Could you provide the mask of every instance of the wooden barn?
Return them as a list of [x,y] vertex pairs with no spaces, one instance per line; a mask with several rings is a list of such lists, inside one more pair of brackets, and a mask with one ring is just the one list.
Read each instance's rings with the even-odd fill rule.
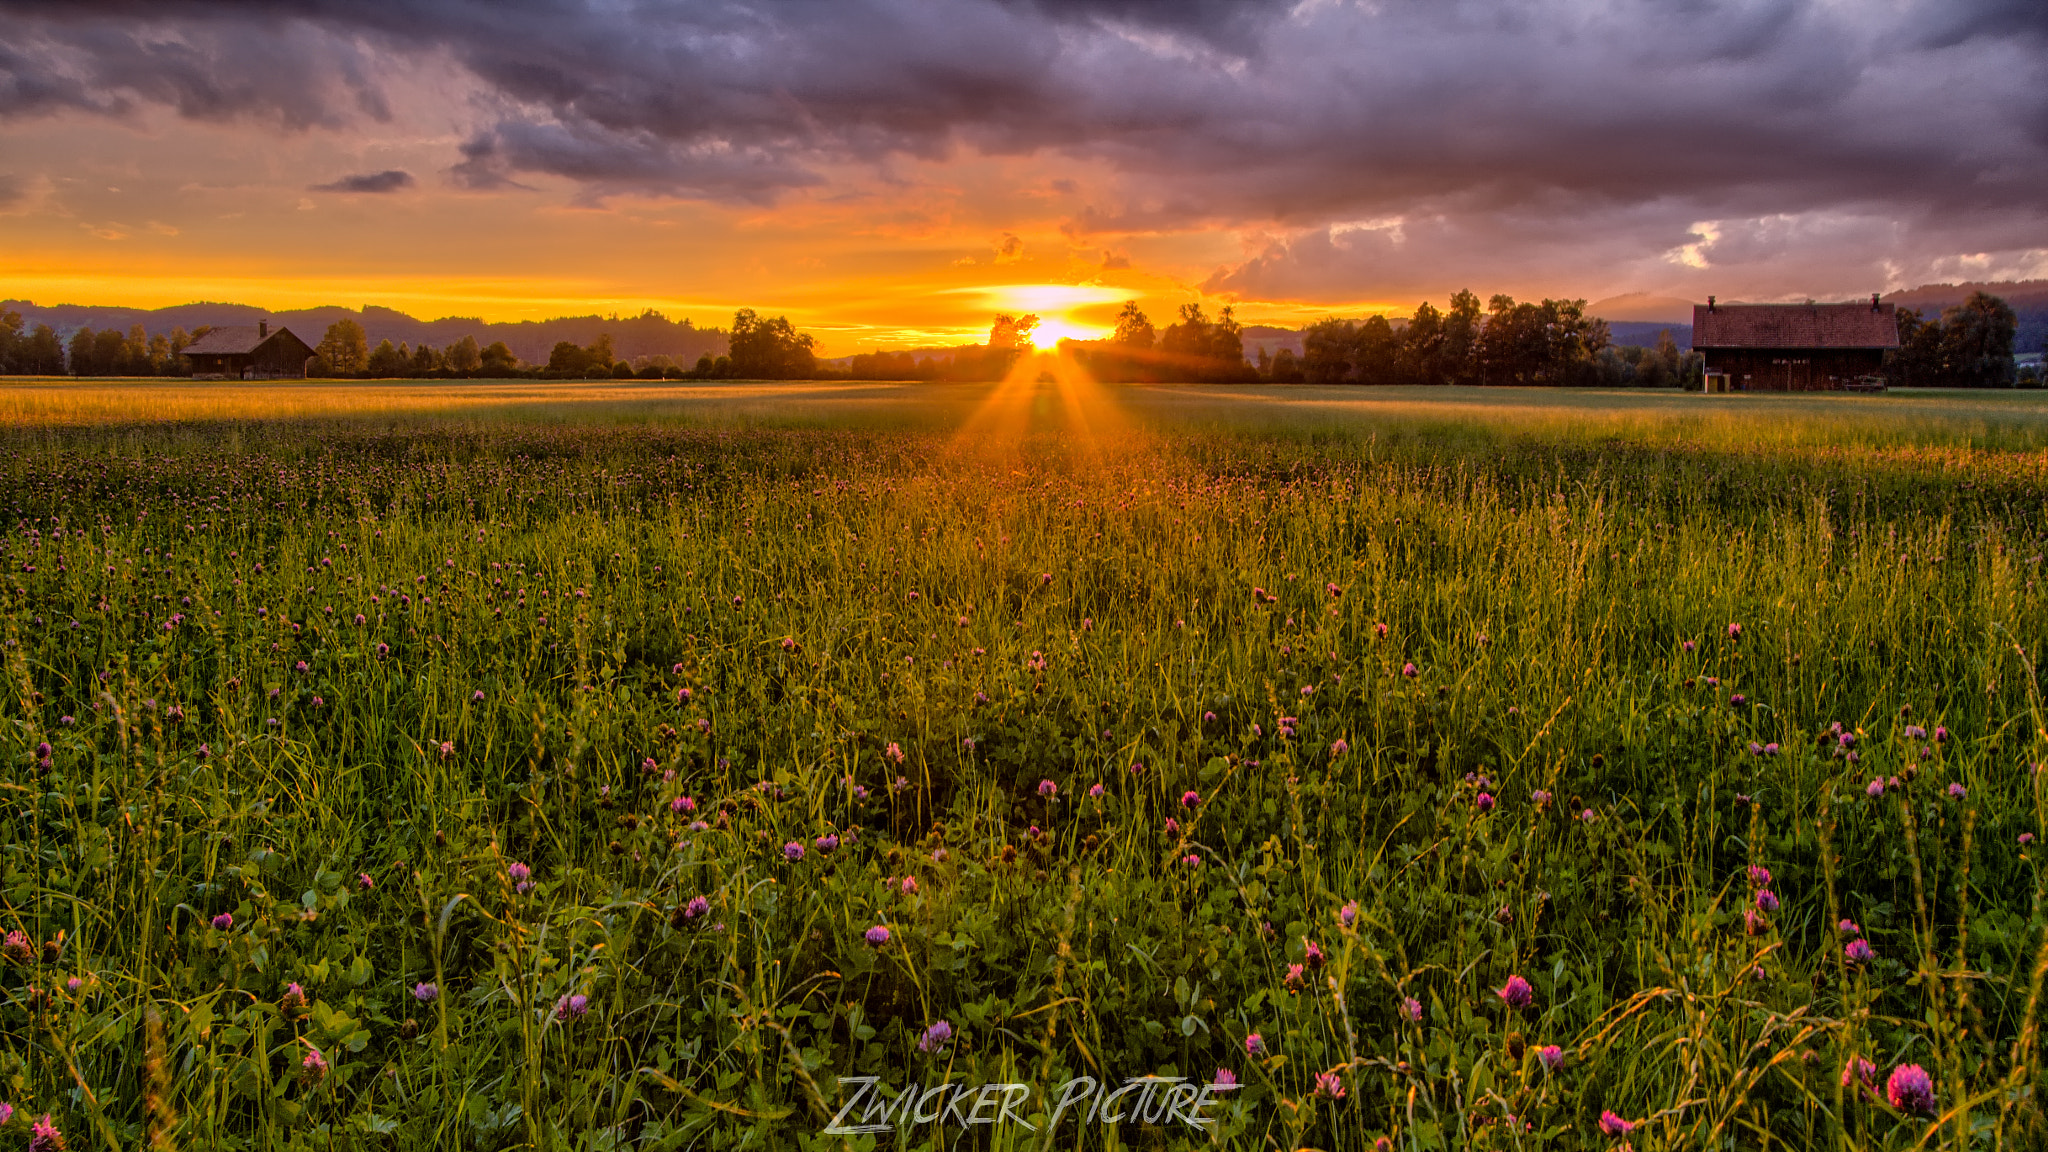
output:
[[1899,348],[1895,307],[1873,295],[1867,304],[1717,305],[1713,297],[1694,309],[1692,347],[1703,356],[1709,390],[1776,391],[1863,390],[1881,386],[1884,352]]
[[192,363],[194,379],[303,379],[306,375],[306,365],[315,355],[314,349],[286,328],[270,329],[267,320],[253,326],[226,326],[215,328],[181,351]]

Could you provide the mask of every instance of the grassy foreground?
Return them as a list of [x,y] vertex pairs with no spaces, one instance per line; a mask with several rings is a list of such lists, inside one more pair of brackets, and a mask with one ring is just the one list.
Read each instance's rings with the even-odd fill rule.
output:
[[[2048,408],[2029,397],[1681,397],[1340,389],[627,388],[368,396],[360,386],[273,388],[226,400],[175,386],[0,390],[5,734],[0,734],[1,1148],[24,1146],[45,1114],[72,1148],[1598,1148],[2042,1148],[2042,1114],[2044,715],[2035,666],[2048,628]],[[1019,1082],[1032,1090],[1013,1123],[905,1122],[896,1136],[826,1134],[857,1075],[886,1087]],[[1063,1083],[1231,1074],[1211,1128],[1051,1113]]]

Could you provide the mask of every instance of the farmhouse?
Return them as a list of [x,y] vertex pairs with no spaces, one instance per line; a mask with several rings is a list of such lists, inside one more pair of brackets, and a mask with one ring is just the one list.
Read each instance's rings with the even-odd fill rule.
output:
[[304,379],[307,365],[315,351],[287,328],[280,327],[274,333],[265,321],[253,326],[226,326],[215,328],[181,351],[192,362],[194,379]]
[[1718,305],[1711,295],[1706,305],[1694,307],[1692,345],[1703,356],[1709,391],[1738,390],[1799,391],[1861,389],[1875,386],[1882,373],[1884,352],[1899,348],[1895,307],[1873,295],[1868,304]]

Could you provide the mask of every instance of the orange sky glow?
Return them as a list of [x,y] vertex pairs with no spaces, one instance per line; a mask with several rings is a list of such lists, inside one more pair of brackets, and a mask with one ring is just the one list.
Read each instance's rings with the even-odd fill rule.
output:
[[982,340],[995,312],[1037,312],[1040,344],[1102,335],[1131,298],[1162,328],[1189,302],[1279,327],[1443,303],[1454,291],[1590,299],[1845,299],[1931,282],[2047,276],[2048,69],[2035,25],[1939,0],[1801,8],[1715,0],[1685,7],[1536,0],[1505,15],[1490,5],[1372,5],[1323,0],[836,0],[829,4],[562,1],[498,7],[467,0],[363,0],[262,9],[233,0],[15,0],[0,53],[0,299],[152,307],[209,300],[280,309],[335,304],[499,321],[652,310],[724,327],[738,307],[788,317],[828,355]]

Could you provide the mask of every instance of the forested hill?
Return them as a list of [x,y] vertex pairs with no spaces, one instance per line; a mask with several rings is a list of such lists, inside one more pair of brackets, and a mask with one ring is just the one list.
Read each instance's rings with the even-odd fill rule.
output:
[[1945,308],[1961,304],[1975,290],[2002,298],[2014,311],[2018,320],[2013,349],[2020,354],[2048,350],[2048,280],[2029,281],[1926,285],[1908,290],[1885,294],[1884,299],[1905,308],[1917,309],[1924,320],[1938,319]]
[[718,328],[696,328],[688,318],[675,322],[652,310],[633,317],[582,316],[510,323],[488,323],[480,319],[453,317],[424,321],[394,310],[373,306],[358,310],[335,306],[298,310],[268,311],[241,304],[196,303],[158,309],[64,305],[46,307],[23,301],[0,301],[0,312],[15,311],[22,315],[25,327],[48,323],[64,339],[80,328],[128,330],[139,323],[151,336],[181,328],[189,332],[203,325],[256,324],[261,318],[290,329],[310,344],[317,345],[328,326],[346,317],[361,323],[371,347],[388,338],[392,343],[444,348],[469,335],[482,347],[501,340],[524,362],[545,364],[554,345],[563,341],[586,347],[606,332],[612,337],[614,355],[623,360],[664,354],[680,364],[692,364],[702,355],[722,356],[727,350],[726,332]]

